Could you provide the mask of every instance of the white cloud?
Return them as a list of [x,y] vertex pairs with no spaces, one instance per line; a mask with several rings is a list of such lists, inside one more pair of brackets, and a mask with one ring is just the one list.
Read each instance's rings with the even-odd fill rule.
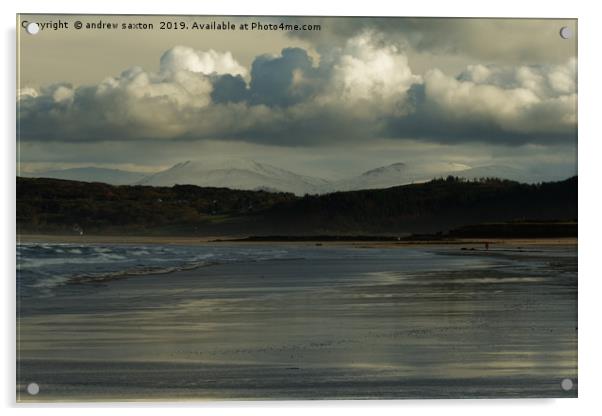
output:
[[508,88],[519,87],[529,89],[535,93],[541,98],[549,98],[576,92],[577,70],[577,62],[575,58],[570,58],[565,63],[554,65],[533,65],[529,66],[523,65],[508,67],[493,65],[486,66],[480,64],[472,65],[468,65],[459,78],[465,81],[469,81],[479,84],[489,84],[504,88]]
[[374,32],[365,32],[348,41],[340,56],[333,66],[332,81],[334,87],[338,89],[341,98],[347,102],[400,99],[413,84],[422,82],[420,76],[412,74],[406,55],[394,45],[379,44]]
[[61,85],[56,88],[52,94],[53,100],[58,103],[65,102],[69,102],[73,100],[74,92],[72,88]]
[[490,78],[492,73],[491,69],[484,65],[480,64],[474,65],[468,65],[465,73],[469,79],[476,83],[482,83],[486,82]]
[[523,88],[504,89],[490,84],[479,84],[469,81],[460,81],[444,74],[440,71],[435,69],[428,72],[425,76],[425,83],[427,100],[436,105],[448,116],[460,119],[464,118],[473,119],[486,117],[505,124],[518,116],[519,112],[538,102],[539,98],[530,90]]
[[28,87],[24,87],[26,88],[22,88],[18,89],[17,94],[17,100],[27,97],[31,97],[35,98],[39,95],[38,91],[34,88]]
[[212,49],[205,51],[201,51],[185,46],[175,46],[164,53],[160,59],[160,72],[181,71],[188,71],[207,75],[216,74],[228,74],[245,76],[247,72],[246,68],[241,65],[237,62],[229,51],[223,52],[218,52]]
[[425,88],[427,102],[438,110],[443,117],[468,122],[477,120],[484,123],[491,123],[506,131],[521,133],[549,132],[554,134],[568,132],[576,126],[576,75],[575,60],[572,59],[562,65],[536,67],[522,66],[514,68],[502,68],[494,66],[471,65],[457,78],[451,77],[436,69],[430,71],[425,74]]

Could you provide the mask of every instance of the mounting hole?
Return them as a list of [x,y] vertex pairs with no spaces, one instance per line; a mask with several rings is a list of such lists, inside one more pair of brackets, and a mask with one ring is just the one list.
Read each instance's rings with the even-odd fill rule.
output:
[[567,378],[566,378],[561,381],[561,387],[564,391],[568,391],[572,390],[573,386],[573,383],[571,379]]
[[26,29],[27,33],[33,35],[37,34],[40,30],[40,28],[38,24],[34,22],[31,22],[27,24]]
[[27,385],[27,390],[28,394],[32,395],[36,395],[38,394],[40,389],[38,384],[36,383],[31,383]]
[[571,28],[565,26],[560,29],[559,33],[562,39],[570,39],[572,36],[572,32]]

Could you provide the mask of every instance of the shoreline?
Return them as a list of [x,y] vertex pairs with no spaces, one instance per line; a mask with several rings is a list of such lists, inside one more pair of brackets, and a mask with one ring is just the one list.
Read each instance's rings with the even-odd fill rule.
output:
[[[576,252],[570,247],[557,253],[530,252],[520,256],[490,254],[446,256],[424,247],[420,255],[405,250],[386,250],[374,256],[312,256],[309,260],[297,255],[288,261],[233,262],[174,273],[169,276],[147,275],[101,283],[57,287],[50,297],[21,297],[19,323],[18,401],[60,402],[69,399],[104,401],[160,399],[165,391],[179,399],[340,399],[369,398],[373,399],[487,397],[573,397],[577,395],[577,299]],[[34,399],[22,388],[33,379],[43,388]],[[575,388],[565,393],[558,384],[563,377],[573,379]],[[529,369],[529,377],[516,377]]]
[[86,235],[82,236],[74,235],[26,234],[17,235],[17,243],[51,243],[80,244],[153,244],[176,245],[205,245],[209,244],[214,245],[228,244],[243,245],[308,245],[341,246],[386,247],[447,246],[470,245],[483,245],[487,242],[491,245],[518,245],[522,246],[535,245],[578,245],[578,237],[547,238],[462,238],[442,240],[403,240],[399,241],[389,240],[330,240],[320,239],[310,240],[302,238],[298,240],[265,240],[259,241],[243,240],[247,237],[235,236],[127,236],[103,235]]

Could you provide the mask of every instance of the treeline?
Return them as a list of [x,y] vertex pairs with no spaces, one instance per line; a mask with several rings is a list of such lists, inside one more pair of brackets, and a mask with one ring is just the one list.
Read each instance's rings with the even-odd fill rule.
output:
[[115,186],[102,183],[93,183],[54,179],[17,177],[17,227],[23,232],[78,232],[80,229],[89,233],[159,233],[192,234],[200,231],[199,227],[228,221],[240,216],[252,217],[255,212],[262,212],[275,205],[295,198],[293,194],[256,191],[231,190],[227,188],[206,188],[190,185],[178,185],[171,187],[133,186]]
[[443,232],[462,226],[487,222],[564,220],[577,221],[577,176],[564,181],[530,185],[495,179],[469,181],[450,177],[429,182],[383,189],[345,192],[297,197],[289,193],[232,190],[225,188],[204,188],[190,185],[167,187],[133,186],[112,186],[106,184],[35,178],[17,178],[17,226],[21,233],[71,233],[82,229],[86,233],[113,234],[258,235],[396,235]]
[[507,180],[489,179],[469,181],[451,176],[445,179],[438,179],[426,183],[401,186],[386,189],[340,192],[319,196],[306,196],[295,200],[283,201],[270,209],[271,217],[286,227],[293,218],[302,218],[306,227],[316,232],[327,234],[344,230],[348,233],[435,233],[466,225],[492,222],[523,221],[527,222],[556,220],[577,221],[577,176],[563,181],[537,184],[523,184]]

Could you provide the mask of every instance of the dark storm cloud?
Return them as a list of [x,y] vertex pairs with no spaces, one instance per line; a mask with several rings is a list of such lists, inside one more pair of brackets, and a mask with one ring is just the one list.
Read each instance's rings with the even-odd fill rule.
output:
[[270,106],[289,106],[305,101],[313,95],[320,83],[318,68],[314,68],[312,60],[304,49],[298,48],[285,48],[280,57],[258,56],[252,64],[250,88],[250,104],[264,104]]
[[213,102],[218,103],[239,102],[244,101],[251,105],[261,105],[286,107],[306,101],[316,92],[323,80],[320,76],[320,68],[314,67],[312,60],[304,49],[298,48],[284,48],[280,56],[262,55],[257,57],[252,64],[250,82],[249,87],[240,75],[235,77],[229,74],[222,75],[213,79],[213,90],[211,94]]
[[211,94],[212,101],[217,104],[232,103],[237,103],[243,101],[247,101],[249,97],[249,94],[245,80],[239,75],[234,76],[229,74],[214,77],[212,81],[213,87]]

